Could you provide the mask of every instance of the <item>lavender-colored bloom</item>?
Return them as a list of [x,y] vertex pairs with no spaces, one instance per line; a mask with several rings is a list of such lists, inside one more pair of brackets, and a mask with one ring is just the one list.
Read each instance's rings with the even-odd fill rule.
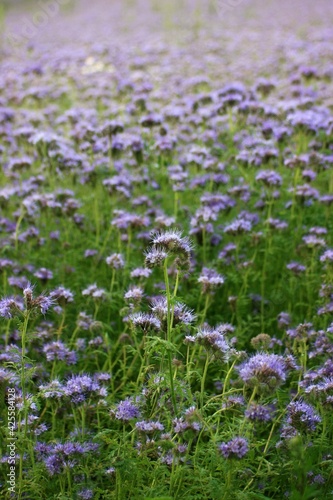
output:
[[189,257],[192,249],[192,245],[190,241],[187,237],[183,237],[181,232],[176,230],[169,230],[162,232],[157,232],[153,233],[152,237],[152,241],[153,245],[164,250],[164,251],[176,254],[185,255]]
[[55,341],[47,344],[43,347],[43,351],[46,355],[48,361],[60,360],[64,361],[68,364],[75,364],[77,360],[77,357],[75,352],[68,349],[63,342],[59,341]]
[[314,332],[312,323],[301,323],[294,329],[288,329],[286,332],[288,336],[294,339],[301,340],[310,338]]
[[63,443],[58,443],[46,446],[42,443],[38,443],[36,446],[36,451],[38,456],[44,463],[50,475],[62,473],[64,470],[73,468],[77,465],[79,456],[87,453],[96,452],[99,446],[95,443],[86,442],[82,444],[73,442],[67,442]]
[[138,431],[148,434],[157,431],[163,431],[164,429],[164,425],[157,421],[139,421],[141,422],[137,422],[135,426]]
[[288,228],[288,223],[279,219],[268,218],[266,222],[270,227],[275,229],[282,230]]
[[95,249],[87,249],[86,251],[85,249],[84,256],[85,258],[92,257],[98,254],[98,251]]
[[285,312],[281,312],[278,316],[278,318],[277,319],[279,328],[284,328],[285,326],[289,326],[290,322],[291,322],[291,318],[289,314]]
[[284,357],[274,354],[260,353],[253,356],[238,367],[239,376],[245,383],[251,387],[256,387],[262,390],[271,390],[276,388],[286,380],[286,369]]
[[311,432],[316,430],[317,424],[321,422],[320,416],[316,414],[314,408],[310,405],[302,401],[294,401],[289,404],[287,408],[287,423],[299,431]]
[[23,310],[23,304],[21,300],[17,298],[12,297],[8,297],[1,300],[0,301],[0,316],[9,319],[16,315],[21,311]]
[[60,398],[64,396],[65,394],[65,388],[61,382],[59,380],[55,379],[56,380],[52,380],[49,384],[39,386],[39,390],[42,397],[46,399],[51,398]]
[[83,500],[88,500],[92,499],[94,495],[93,490],[86,488],[81,490],[78,493],[78,497],[82,499]]
[[139,303],[142,299],[144,295],[144,293],[143,289],[139,286],[132,286],[124,295],[124,299],[130,301],[131,302]]
[[84,312],[80,312],[76,323],[78,327],[85,331],[94,329],[95,328],[99,327],[100,323],[94,320],[91,315],[89,315]]
[[146,268],[136,268],[130,273],[130,277],[133,278],[148,278],[150,275],[152,271],[150,269]]
[[233,327],[228,324],[221,324],[214,328],[208,327],[200,328],[198,332],[195,336],[186,336],[184,341],[189,344],[193,343],[197,343],[204,346],[206,350],[215,354],[223,357],[223,359],[227,360],[233,355],[237,355],[237,351],[231,347],[231,341],[226,339],[226,334],[233,332]]
[[302,177],[307,181],[310,182],[316,179],[317,175],[312,169],[304,169],[302,173]]
[[203,293],[208,293],[211,291],[224,283],[224,277],[218,273],[213,269],[211,269],[204,267],[198,279],[198,282],[202,285],[202,289]]
[[140,412],[138,408],[128,399],[125,399],[127,400],[122,401],[117,405],[115,410],[114,411],[112,410],[110,414],[113,416],[118,420],[124,421],[128,421],[134,418],[136,418],[140,416]]
[[233,409],[235,408],[244,406],[246,402],[243,396],[239,396],[235,395],[236,396],[231,395],[230,397],[229,395],[225,401],[224,400],[221,406],[222,409]]
[[257,421],[266,422],[272,420],[272,409],[266,406],[261,405],[254,403],[253,402],[245,412],[245,417],[252,421]]
[[320,262],[326,263],[329,264],[333,262],[333,249],[327,249],[320,258]]
[[54,303],[52,299],[52,298],[46,296],[40,295],[42,296],[37,297],[34,301],[36,307],[40,308],[41,313],[44,314],[52,307]]
[[292,262],[286,265],[287,269],[291,271],[296,275],[298,275],[304,272],[305,272],[306,268],[305,266],[299,263],[295,262]]
[[96,284],[94,284],[87,287],[87,288],[82,291],[82,295],[85,296],[89,296],[95,299],[102,299],[106,296],[106,292],[104,289],[98,288]]
[[244,438],[240,437],[236,437],[228,442],[223,442],[219,447],[219,449],[224,458],[235,458],[240,459],[244,457],[248,452],[249,448],[248,441]]
[[[183,324],[187,325],[192,323],[196,318],[192,311],[188,309],[185,305],[177,301],[173,306],[173,325],[179,324]],[[161,322],[165,323],[167,320],[168,310],[168,306],[166,297],[162,296],[158,296],[151,299],[151,309],[154,315],[155,315],[159,318]]]
[[67,382],[65,386],[65,394],[70,398],[73,403],[79,403],[83,402],[88,398],[95,395],[99,395],[100,386],[98,382],[88,375],[73,375]]
[[131,314],[129,318],[132,323],[135,327],[141,328],[143,331],[147,331],[151,329],[160,330],[161,326],[161,321],[155,316],[151,314],[147,313],[142,313],[141,312],[137,313]]
[[201,430],[201,424],[198,422],[194,421],[190,421],[184,417],[180,417],[173,420],[173,424],[174,432],[177,434],[181,434],[189,430],[191,430],[197,433]]
[[106,260],[107,265],[113,269],[121,269],[124,267],[125,263],[122,255],[117,253],[114,253],[107,257]]
[[256,177],[257,182],[258,181],[262,181],[266,186],[280,186],[282,183],[282,178],[277,172],[273,171],[264,170],[264,171],[259,172]]
[[145,264],[148,269],[153,269],[151,268],[162,266],[164,262],[167,258],[169,254],[164,250],[161,248],[156,247],[152,247],[145,252]]
[[8,279],[9,286],[16,287],[22,290],[28,286],[29,284],[29,280],[24,276],[19,277],[15,276],[9,276]]
[[35,272],[34,275],[42,281],[42,283],[46,283],[49,280],[53,278],[53,272],[48,269],[44,268],[41,268]]
[[235,235],[250,232],[252,228],[252,225],[250,221],[245,220],[241,219],[238,219],[233,222],[225,227],[224,230],[225,233]]
[[111,476],[115,474],[116,470],[114,467],[111,467],[105,470],[105,474],[109,475]]
[[312,248],[316,248],[325,247],[326,245],[326,243],[324,239],[322,238],[320,238],[313,234],[311,234],[303,237],[302,239],[308,247]]
[[58,302],[59,305],[63,306],[66,304],[73,302],[74,298],[73,293],[69,290],[61,286],[54,290],[50,292],[50,298]]

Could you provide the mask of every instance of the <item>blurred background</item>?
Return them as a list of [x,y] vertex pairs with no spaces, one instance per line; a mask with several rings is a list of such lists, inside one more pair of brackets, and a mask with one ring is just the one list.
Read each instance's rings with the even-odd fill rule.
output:
[[180,66],[186,66],[186,53],[191,50],[191,57],[197,56],[197,72],[226,80],[235,79],[251,80],[256,76],[292,74],[295,63],[317,66],[332,64],[333,18],[333,0],[218,0],[93,0],[2,0],[0,15],[1,34],[0,41],[0,57],[5,60],[8,56],[18,59],[47,57],[61,46],[63,52],[82,51],[83,56],[89,57],[93,53],[107,51],[112,54],[129,51],[143,57],[149,47],[158,47],[160,52],[171,47],[180,47],[184,50],[183,61],[177,61]]

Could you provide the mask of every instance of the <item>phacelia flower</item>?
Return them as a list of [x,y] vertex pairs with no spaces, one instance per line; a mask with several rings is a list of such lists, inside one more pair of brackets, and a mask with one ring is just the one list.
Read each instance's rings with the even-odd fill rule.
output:
[[204,267],[198,279],[198,281],[202,286],[202,292],[204,293],[208,293],[224,283],[224,277],[218,273],[213,269],[211,269]]
[[221,454],[226,458],[235,458],[240,459],[244,457],[247,453],[249,449],[248,441],[244,438],[240,437],[236,437],[226,443],[227,442],[223,442],[219,447]]
[[122,255],[118,253],[114,253],[107,257],[106,260],[107,265],[113,269],[121,269],[124,267],[125,263]]
[[302,401],[293,401],[288,405],[287,410],[287,423],[297,430],[300,431],[316,431],[317,424],[321,422],[321,417],[317,414],[312,406]]
[[117,419],[118,420],[124,421],[128,421],[134,418],[136,418],[140,416],[140,412],[138,408],[128,399],[122,401],[117,405],[115,410],[111,410],[110,415]]
[[286,379],[286,367],[284,357],[274,354],[258,353],[240,365],[238,368],[240,378],[250,387],[256,387],[262,390],[273,390],[283,383]]

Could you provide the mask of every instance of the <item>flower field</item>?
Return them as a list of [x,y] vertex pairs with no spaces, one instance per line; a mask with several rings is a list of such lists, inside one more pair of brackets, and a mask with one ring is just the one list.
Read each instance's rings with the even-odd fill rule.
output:
[[6,2],[0,8],[0,474],[1,499],[14,499],[279,500],[316,500],[333,498],[333,5],[330,1],[177,0],[51,0]]

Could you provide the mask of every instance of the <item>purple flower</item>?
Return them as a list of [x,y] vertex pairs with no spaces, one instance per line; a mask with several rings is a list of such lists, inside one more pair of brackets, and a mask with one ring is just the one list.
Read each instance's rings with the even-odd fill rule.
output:
[[278,318],[277,319],[279,328],[284,328],[285,326],[289,326],[290,322],[291,322],[291,318],[289,314],[285,312],[281,312],[278,316]]
[[77,357],[75,352],[68,349],[63,342],[59,341],[55,341],[47,344],[43,347],[43,351],[46,355],[47,360],[50,361],[59,360],[64,361],[68,364],[75,364],[77,360]]
[[51,308],[54,302],[53,302],[52,298],[45,296],[42,295],[34,299],[34,304],[35,306],[40,308],[41,313],[44,314]]
[[233,332],[234,328],[228,324],[221,324],[214,328],[208,327],[200,328],[195,336],[185,336],[185,343],[191,344],[192,343],[197,343],[204,346],[207,351],[212,352],[216,355],[222,356],[226,361],[233,355],[237,355],[237,351],[231,347],[231,341],[226,338],[226,334]]
[[202,285],[202,289],[203,293],[207,293],[216,288],[224,283],[224,277],[218,273],[213,269],[208,268],[204,267],[198,279],[198,282]]
[[135,426],[138,431],[145,433],[152,433],[155,431],[160,431],[164,430],[164,425],[157,421],[139,421],[141,422],[137,422]]
[[130,302],[139,303],[142,299],[144,295],[144,293],[143,289],[139,286],[131,286],[128,291],[124,294],[124,299],[130,301]]
[[110,412],[111,416],[113,416],[118,420],[124,421],[128,421],[134,418],[136,418],[140,416],[140,412],[138,408],[128,399],[125,400],[120,402],[117,406],[115,410]]
[[320,262],[327,263],[332,263],[333,261],[333,249],[327,249],[320,258]]
[[87,488],[80,490],[78,493],[78,497],[84,500],[88,500],[92,499],[94,495],[93,490]]
[[264,422],[272,420],[272,410],[266,406],[261,405],[254,403],[253,402],[245,412],[245,417],[252,421],[260,421]]
[[45,398],[45,399],[52,398],[59,398],[63,397],[65,393],[65,389],[61,382],[59,380],[55,379],[56,380],[52,380],[49,384],[39,386],[39,390],[41,394],[41,396]]
[[161,323],[159,319],[155,316],[153,314],[145,313],[137,312],[139,313],[134,313],[129,316],[130,321],[131,321],[134,326],[142,329],[143,331],[147,331],[151,329],[160,330],[161,326]]
[[306,268],[305,266],[296,262],[292,262],[286,265],[287,269],[291,271],[296,275],[298,275],[302,273],[303,272],[305,272]]
[[44,284],[49,280],[53,278],[53,272],[45,268],[41,268],[35,272],[34,275],[35,276],[41,280]]
[[242,219],[238,219],[236,220],[225,227],[224,230],[225,233],[235,235],[250,232],[252,228],[252,224],[250,221]]
[[242,380],[250,387],[256,387],[262,390],[271,390],[276,388],[286,380],[286,365],[283,357],[275,354],[260,353],[253,356],[238,367],[239,375]]
[[54,290],[50,292],[50,298],[57,301],[59,305],[63,306],[64,305],[73,302],[74,299],[73,294],[71,291],[61,286]]
[[82,295],[85,296],[89,296],[95,299],[103,299],[106,295],[106,291],[103,289],[97,287],[96,283],[94,284],[89,286],[85,289],[82,291]]
[[280,186],[282,183],[282,178],[277,172],[273,171],[264,170],[264,171],[259,172],[256,177],[257,182],[258,181],[262,181],[266,186]]
[[8,297],[1,300],[0,301],[0,316],[9,319],[11,318],[23,310],[23,303],[17,298],[12,297]]
[[221,454],[226,458],[235,458],[240,459],[244,457],[247,453],[249,449],[248,441],[244,438],[240,437],[236,437],[226,443],[227,442],[223,442],[219,447]]
[[83,402],[88,398],[94,395],[99,395],[100,386],[98,382],[88,375],[83,374],[81,375],[73,375],[67,382],[65,388],[65,393],[70,399],[74,403],[79,403]]
[[287,423],[297,430],[300,431],[315,431],[318,423],[320,423],[321,419],[312,406],[302,401],[294,401],[289,404],[287,408]]
[[[173,306],[173,325],[180,324],[188,325],[192,323],[196,318],[192,311],[188,309],[185,305],[177,301]],[[154,315],[155,315],[159,318],[161,322],[165,323],[167,319],[168,312],[168,308],[167,301],[166,297],[160,296],[151,298],[151,309]]]
[[125,263],[122,255],[120,254],[114,253],[107,257],[106,260],[107,265],[113,269],[121,269],[124,267]]
[[152,247],[145,252],[145,264],[146,266],[149,270],[155,267],[157,267],[162,266],[169,254],[164,250],[161,248],[156,247]]

